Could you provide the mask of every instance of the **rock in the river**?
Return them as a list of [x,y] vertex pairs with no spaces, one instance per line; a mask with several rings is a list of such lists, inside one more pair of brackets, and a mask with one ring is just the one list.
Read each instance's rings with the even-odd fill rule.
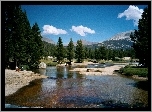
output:
[[39,68],[46,68],[46,64],[43,62],[42,62],[39,64]]

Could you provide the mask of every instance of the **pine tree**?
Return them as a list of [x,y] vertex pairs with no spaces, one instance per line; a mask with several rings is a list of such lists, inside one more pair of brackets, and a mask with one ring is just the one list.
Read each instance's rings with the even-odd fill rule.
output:
[[88,50],[88,58],[91,59],[92,59],[92,49],[90,47]]
[[27,23],[26,13],[25,13],[21,10],[21,6],[17,5],[6,5],[5,8],[5,52],[6,60],[5,60],[8,65],[10,60],[8,59],[10,59],[14,62],[16,66],[19,66],[25,62],[26,58],[26,51],[27,47],[26,42],[27,40],[25,38],[27,34],[26,29],[26,27],[25,27]]
[[105,50],[105,54],[104,59],[106,60],[110,59],[108,58],[109,52],[109,51],[106,47]]
[[[6,68],[9,64],[10,66],[10,61],[14,61],[14,65],[10,68],[15,69],[15,65],[16,66],[20,67],[20,65],[30,65],[34,63],[37,63],[40,58],[42,51],[42,45],[41,40],[40,31],[37,24],[34,25],[31,30],[30,24],[25,11],[23,12],[20,5],[12,5],[8,4],[10,5],[5,5],[4,10],[4,21],[5,25],[4,26],[5,44],[5,60]],[[31,60],[28,64],[29,59]]]
[[28,52],[29,52],[28,55],[29,53],[28,61],[31,68],[34,68],[38,66],[39,62],[39,61],[42,57],[43,53],[43,46],[42,37],[40,33],[40,30],[37,23],[35,23],[32,27],[31,37],[28,42],[29,43],[28,47],[29,45],[28,49],[29,47]]
[[84,52],[83,45],[81,40],[78,40],[77,42],[76,49],[75,53],[76,57],[78,63],[82,63],[84,58]]
[[43,45],[43,57],[51,56],[55,57],[55,45],[44,41],[42,41]]
[[98,50],[99,55],[99,59],[106,59],[106,50],[104,46],[100,46]]
[[8,67],[9,65],[10,58],[12,61],[13,59],[14,48],[13,45],[13,40],[12,33],[13,27],[12,23],[13,24],[14,17],[13,15],[15,14],[13,14],[15,10],[15,7],[17,6],[11,5],[6,5],[5,7],[4,5],[4,10],[3,15],[4,13],[4,20],[3,18],[4,22],[4,29],[5,43],[5,67]]
[[74,45],[72,39],[73,38],[71,38],[69,43],[67,47],[67,58],[70,62],[70,66],[71,64],[71,62],[74,57]]
[[89,51],[89,57],[90,59],[94,59],[95,57],[95,50],[90,48]]
[[98,48],[95,48],[94,53],[94,58],[97,60],[99,60],[100,56],[99,58],[99,52]]
[[107,58],[108,60],[112,60],[112,50],[111,49],[107,49],[108,53],[107,51]]
[[[31,46],[30,40],[32,37],[32,32],[30,24],[25,11],[24,10],[22,20],[24,23],[23,22],[24,27],[23,25],[24,30],[23,28],[22,33],[24,33],[23,39],[24,41],[24,46],[23,44],[22,48],[25,48],[21,50],[25,52],[24,58],[23,56],[22,60],[22,63],[20,64],[28,65],[29,67],[28,63],[29,65],[28,60],[30,59],[29,54],[30,56],[30,49],[32,48],[28,48]],[[31,52],[33,52],[32,50]]]
[[56,55],[58,63],[60,63],[61,64],[63,60],[64,56],[64,49],[61,37],[59,37],[56,47]]
[[84,57],[85,59],[89,58],[89,51],[87,47],[85,47],[84,50]]
[[149,16],[150,17],[147,6],[144,10],[143,14],[142,12],[142,17],[143,18],[139,19],[138,26],[138,30],[134,30],[136,31],[133,33],[131,33],[130,38],[134,41],[133,46],[134,49],[136,54],[136,57],[139,58],[140,63],[146,66],[148,66],[149,62],[150,62],[148,56],[150,55],[148,50],[149,50],[150,45],[149,47],[150,37],[151,39],[150,34],[150,33],[148,29],[149,24],[148,21],[149,20],[150,20]]

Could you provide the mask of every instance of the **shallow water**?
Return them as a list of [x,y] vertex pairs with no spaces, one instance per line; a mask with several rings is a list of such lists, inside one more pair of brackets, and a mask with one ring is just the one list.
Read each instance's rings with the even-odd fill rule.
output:
[[19,106],[16,108],[23,107],[33,107],[54,108],[59,108],[57,107],[66,108],[68,107],[73,108],[75,107],[80,108],[131,108],[148,107],[148,91],[140,88],[136,86],[138,82],[137,80],[134,80],[120,75],[116,76],[97,76],[93,75],[91,76],[87,75],[82,75],[77,72],[70,72],[69,69],[73,69],[70,67],[48,67],[45,69],[39,69],[34,71],[48,76],[49,76],[49,78],[36,80],[30,83],[31,84],[19,90],[14,94],[7,97],[5,97],[6,108],[13,108],[13,106]]

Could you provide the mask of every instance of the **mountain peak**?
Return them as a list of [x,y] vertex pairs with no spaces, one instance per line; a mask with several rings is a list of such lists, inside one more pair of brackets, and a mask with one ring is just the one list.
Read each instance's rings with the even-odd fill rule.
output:
[[55,44],[55,43],[52,39],[45,37],[43,37],[42,40],[43,41],[53,44]]
[[[88,46],[86,45],[91,45],[98,44],[98,42],[92,42],[85,40],[81,39],[83,45]],[[77,42],[74,42],[74,46],[76,46]]]
[[131,31],[122,32],[115,35],[111,38],[108,40],[121,40],[126,39],[131,40],[130,37],[131,32],[135,32],[133,30],[129,30]]
[[133,46],[133,40],[132,42],[130,36],[131,32],[135,32],[133,30],[129,30],[131,31],[122,32],[115,35],[111,38],[108,40],[102,42],[101,45],[103,45],[107,47],[107,48],[116,49],[126,49],[131,48],[132,44]]
[[88,45],[97,44],[97,42],[92,42],[85,40],[83,40],[81,39],[83,45]]

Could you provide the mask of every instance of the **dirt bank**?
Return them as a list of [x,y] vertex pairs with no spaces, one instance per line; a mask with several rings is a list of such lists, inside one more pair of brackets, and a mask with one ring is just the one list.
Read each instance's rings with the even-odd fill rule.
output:
[[15,70],[11,70],[5,69],[5,96],[7,96],[14,93],[19,89],[29,84],[29,82],[30,82],[36,79],[47,78],[47,76],[38,74],[33,73],[35,72],[29,71],[22,71],[16,72]]

